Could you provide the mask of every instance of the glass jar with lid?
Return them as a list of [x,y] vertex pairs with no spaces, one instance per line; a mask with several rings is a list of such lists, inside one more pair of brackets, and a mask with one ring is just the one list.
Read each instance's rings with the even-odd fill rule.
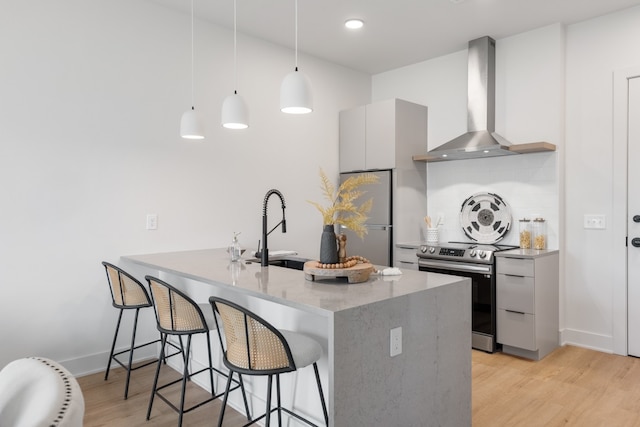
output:
[[521,249],[531,249],[532,245],[532,240],[531,221],[528,219],[524,218],[519,220],[519,245]]
[[533,220],[532,226],[533,240],[533,249],[540,250],[546,249],[547,245],[547,237],[546,222],[542,217],[538,217]]

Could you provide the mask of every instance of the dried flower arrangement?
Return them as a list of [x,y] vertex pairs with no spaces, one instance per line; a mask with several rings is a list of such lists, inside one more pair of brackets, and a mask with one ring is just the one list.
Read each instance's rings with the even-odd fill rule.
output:
[[367,219],[367,214],[371,209],[373,202],[372,198],[364,202],[359,207],[354,202],[367,192],[359,189],[362,185],[378,183],[378,176],[366,173],[352,176],[343,182],[337,189],[326,176],[322,169],[320,168],[321,186],[324,197],[331,203],[326,207],[312,201],[307,201],[318,209],[322,215],[323,219],[323,225],[342,225],[353,231],[361,238],[368,232],[364,225]]

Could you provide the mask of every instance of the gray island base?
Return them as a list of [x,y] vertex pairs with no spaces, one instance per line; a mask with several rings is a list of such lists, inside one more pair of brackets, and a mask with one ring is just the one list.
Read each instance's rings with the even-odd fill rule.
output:
[[[305,281],[304,272],[275,266],[261,267],[260,263],[230,262],[226,249],[201,250],[128,256],[121,257],[126,267],[136,268],[139,273],[160,275],[169,281],[178,282],[197,302],[206,302],[209,295],[218,295],[249,306],[277,326],[306,333],[320,341],[326,352],[320,365],[328,406],[331,427],[378,426],[382,427],[443,426],[471,426],[471,283],[467,278],[408,270],[397,276],[372,276],[368,282],[353,284]],[[289,397],[294,408],[317,420],[322,419],[314,388],[313,374],[307,375],[301,373],[290,383],[283,381],[283,398]],[[390,330],[402,327],[401,354],[390,357]],[[262,410],[264,403],[264,387],[249,387],[254,410]]]

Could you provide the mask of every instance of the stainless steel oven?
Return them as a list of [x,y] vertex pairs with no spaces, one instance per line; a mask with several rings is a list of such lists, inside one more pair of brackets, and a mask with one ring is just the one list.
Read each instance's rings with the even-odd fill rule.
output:
[[417,252],[419,259],[419,270],[424,271],[467,277],[471,279],[472,285],[472,347],[481,350],[492,353],[499,349],[496,340],[496,297],[495,252],[514,248],[513,246],[455,242],[431,246],[422,245]]

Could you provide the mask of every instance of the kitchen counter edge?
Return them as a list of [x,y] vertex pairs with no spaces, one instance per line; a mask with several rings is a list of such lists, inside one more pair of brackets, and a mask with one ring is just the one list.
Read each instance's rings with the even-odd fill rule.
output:
[[497,257],[513,257],[534,259],[555,254],[559,252],[558,250],[545,250],[523,249],[517,248],[509,250],[496,252],[494,255]]

